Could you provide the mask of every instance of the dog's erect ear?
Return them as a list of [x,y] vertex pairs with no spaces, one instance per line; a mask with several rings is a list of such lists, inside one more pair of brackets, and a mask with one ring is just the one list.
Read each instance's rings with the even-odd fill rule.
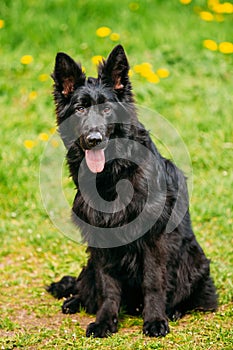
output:
[[108,57],[106,61],[105,61],[99,65],[98,73],[99,77],[103,82],[107,84],[111,84],[115,90],[122,90],[126,86],[129,81],[128,74],[129,70],[129,66],[127,58],[124,50],[122,46],[118,44],[112,51]]
[[77,87],[83,85],[85,80],[85,75],[82,70],[81,66],[74,61],[71,57],[64,53],[61,52],[57,54],[55,64],[54,73],[53,71],[52,77],[55,83],[55,88],[60,92],[66,97],[72,93]]

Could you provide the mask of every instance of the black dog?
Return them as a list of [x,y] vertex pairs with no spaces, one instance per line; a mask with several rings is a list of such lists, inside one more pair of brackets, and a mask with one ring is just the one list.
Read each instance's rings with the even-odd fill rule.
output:
[[89,259],[78,278],[66,276],[59,282],[50,284],[47,290],[57,298],[66,297],[62,309],[64,313],[75,313],[83,306],[88,313],[97,313],[96,321],[87,327],[86,336],[104,337],[111,333],[117,332],[118,314],[120,306],[125,307],[126,312],[130,314],[142,313],[144,321],[143,332],[149,336],[164,336],[169,332],[168,319],[176,319],[193,309],[214,311],[217,307],[217,294],[209,270],[209,261],[197,242],[191,227],[185,178],[180,170],[171,162],[160,155],[143,125],[138,121],[128,74],[129,66],[123,47],[119,45],[113,49],[107,60],[100,64],[98,70],[98,78],[86,78],[80,66],[64,53],[57,54],[54,72],[52,76],[54,80],[54,95],[58,123],[61,136],[68,150],[67,159],[70,171],[77,190],[73,205],[73,219],[79,227],[88,246]]

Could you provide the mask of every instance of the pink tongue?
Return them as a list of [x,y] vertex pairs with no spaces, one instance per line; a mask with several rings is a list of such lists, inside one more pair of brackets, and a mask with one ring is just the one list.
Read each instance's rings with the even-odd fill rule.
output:
[[102,149],[98,150],[86,150],[85,152],[85,156],[87,165],[91,172],[96,173],[102,172],[104,168],[105,163],[105,159],[104,150]]

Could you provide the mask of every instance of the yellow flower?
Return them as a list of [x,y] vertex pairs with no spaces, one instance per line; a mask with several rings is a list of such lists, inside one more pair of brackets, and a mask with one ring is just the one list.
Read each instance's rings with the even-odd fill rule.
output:
[[117,33],[113,33],[110,35],[110,39],[113,41],[119,41],[120,37],[121,36]]
[[201,19],[207,21],[213,21],[214,19],[214,18],[213,14],[207,11],[201,11],[200,14]]
[[161,68],[156,71],[158,72],[156,72],[160,79],[161,78],[167,78],[170,74],[170,72],[165,68]]
[[56,133],[57,129],[58,128],[54,127],[49,130],[50,134],[52,134],[52,135]]
[[39,75],[39,81],[44,82],[48,80],[49,79],[49,75],[47,74],[43,74]]
[[189,2],[190,4],[192,0],[180,0],[181,3],[185,5],[189,4]]
[[139,4],[135,2],[133,2],[129,4],[129,9],[132,11],[137,11],[139,8]]
[[42,133],[39,135],[39,139],[42,141],[48,141],[49,137],[50,136],[46,133]]
[[233,13],[233,4],[232,4],[228,2],[223,3],[223,4],[217,2],[213,4],[212,3],[211,7],[214,12],[222,14],[229,14]]
[[135,65],[133,68],[133,69],[136,73],[140,73],[141,69],[141,65]]
[[158,75],[152,72],[151,74],[147,76],[147,78],[148,82],[155,83],[157,84],[157,82],[158,84],[160,80],[158,76]]
[[99,55],[95,55],[97,56],[93,56],[92,59],[91,58],[93,64],[97,65],[102,62],[103,58],[103,56]]
[[36,91],[33,91],[29,93],[29,100],[35,100],[37,98],[38,94]]
[[152,73],[152,65],[150,63],[146,62],[143,63],[139,65],[135,65],[133,68],[135,72],[141,74],[141,76],[146,77]]
[[228,14],[232,14],[233,12],[233,4],[229,2],[226,2],[222,4],[224,13]]
[[203,42],[203,46],[208,49],[212,51],[216,51],[218,48],[218,46],[216,42],[212,40],[206,39],[208,40],[204,40]]
[[54,148],[57,148],[59,146],[59,142],[56,140],[52,140],[51,143]]
[[23,57],[22,55],[20,62],[25,65],[27,65],[31,63],[32,63],[33,59],[34,58],[30,55],[24,55]]
[[111,33],[111,29],[108,27],[102,26],[104,27],[101,27],[96,30],[96,35],[99,37],[103,37],[101,38],[109,36]]
[[5,21],[1,19],[0,20],[0,29],[4,28],[5,24]]
[[24,145],[27,149],[31,149],[36,146],[36,141],[30,140],[26,140],[24,141]]
[[142,76],[146,78],[150,76],[152,73],[153,75],[152,66],[150,63],[146,62],[144,64],[143,62],[140,66],[140,72],[141,76]]
[[151,82],[152,83],[159,83],[160,80],[158,74],[154,73],[153,69],[151,64],[147,62],[144,62],[144,63],[137,65],[134,66],[133,69],[136,73],[138,73],[143,77],[147,79],[147,81]]
[[208,7],[211,8],[215,5],[219,3],[219,0],[208,0]]
[[156,73],[154,72],[151,64],[147,62],[144,62],[144,63],[137,65],[136,64],[133,68],[134,72],[138,73],[143,77],[147,79],[147,81],[151,82],[152,83],[159,83],[160,79],[161,78],[159,77],[164,78],[168,77],[170,73],[169,72],[167,69],[163,68],[158,69],[158,70]]
[[217,3],[214,3],[208,6],[212,9],[211,10],[217,13],[222,13],[222,9],[221,4]]
[[223,42],[219,44],[219,50],[220,52],[225,54],[229,54],[233,53],[233,44],[230,42]]
[[132,77],[134,73],[132,69],[130,69],[128,73],[129,77]]

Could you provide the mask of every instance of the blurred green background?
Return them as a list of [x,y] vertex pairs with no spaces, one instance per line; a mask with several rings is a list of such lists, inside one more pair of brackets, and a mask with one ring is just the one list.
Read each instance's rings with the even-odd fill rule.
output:
[[[22,348],[29,349],[94,349],[98,348],[137,349],[232,349],[232,287],[233,263],[232,252],[233,124],[232,120],[233,62],[233,2],[192,0],[154,0],[117,2],[112,0],[66,1],[2,0],[0,14],[0,93],[1,115],[0,140],[1,145],[0,160],[1,237],[0,258],[1,279],[0,286],[1,299],[0,342],[3,349]],[[211,268],[219,293],[220,307],[218,313],[205,315],[194,313],[175,323],[171,323],[171,333],[164,339],[149,339],[141,335],[142,320],[122,314],[119,333],[108,339],[102,340],[86,339],[84,328],[93,319],[83,312],[72,317],[60,314],[60,303],[44,293],[43,286],[65,274],[77,275],[85,261],[85,248],[70,241],[53,226],[41,202],[39,183],[39,170],[42,153],[54,131],[55,116],[50,75],[53,69],[55,56],[58,51],[64,51],[83,64],[88,75],[95,75],[98,56],[105,57],[118,42],[122,44],[126,50],[131,67],[130,73],[136,99],[139,104],[154,110],[164,116],[178,131],[189,151],[193,169],[193,190],[191,198],[191,212],[195,232],[208,257],[212,260]],[[73,190],[73,186],[68,179],[64,185]],[[146,127],[153,130],[153,120]]]

